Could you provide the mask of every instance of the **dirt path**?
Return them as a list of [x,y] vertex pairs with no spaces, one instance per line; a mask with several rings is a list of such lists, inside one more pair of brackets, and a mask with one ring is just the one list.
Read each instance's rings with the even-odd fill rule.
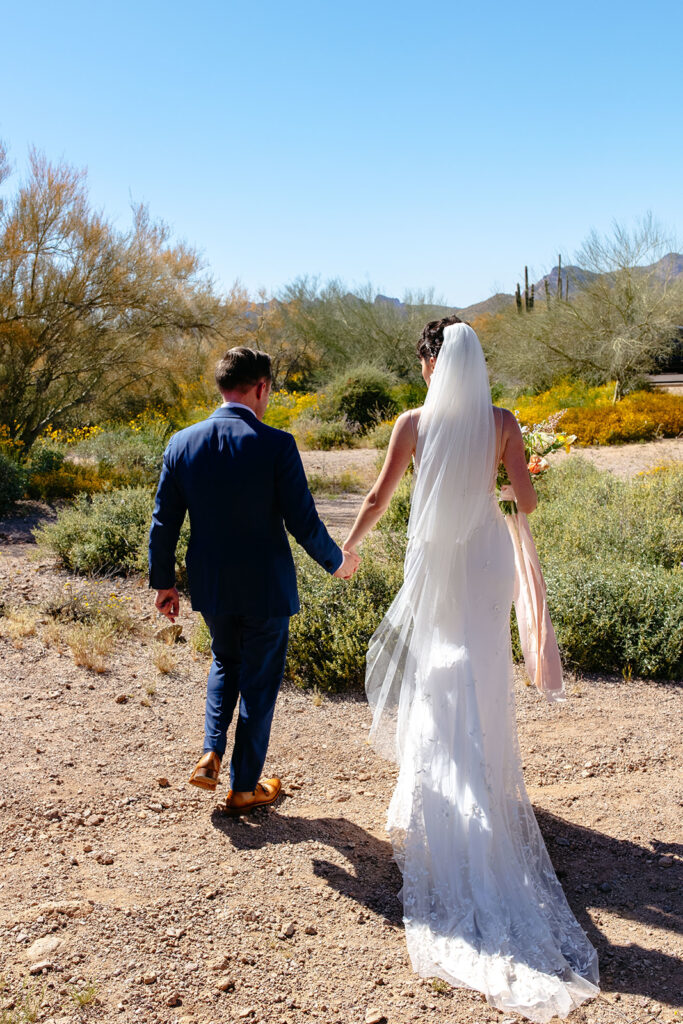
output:
[[[401,882],[382,826],[396,773],[366,745],[368,713],[362,698],[323,699],[285,687],[277,709],[267,770],[284,779],[285,796],[277,807],[242,823],[221,815],[219,798],[204,795],[185,783],[201,747],[206,660],[185,643],[168,650],[174,662],[167,675],[156,669],[149,593],[140,581],[104,581],[95,588],[122,599],[140,630],[119,643],[102,675],[75,665],[68,650],[49,644],[49,619],[39,610],[35,634],[20,636],[0,617],[0,814],[0,971],[8,980],[0,1005],[21,1004],[20,981],[32,970],[46,992],[38,1020],[210,1024],[239,1020],[272,1024],[362,1024],[374,1010],[390,1024],[479,1024],[510,1021],[468,990],[443,990],[414,978],[407,958],[397,894]],[[683,694],[680,685],[603,678],[569,679],[569,701],[549,707],[518,676],[516,690],[526,782],[554,863],[577,916],[599,950],[604,993],[575,1013],[571,1021],[617,1023],[679,1020],[683,1004],[683,830],[683,745],[680,728]],[[66,584],[85,585],[39,560],[21,530],[0,524],[8,538],[0,549],[0,601],[39,609]],[[188,636],[194,624],[185,604],[181,621]],[[95,999],[78,1010],[71,993]]]
[[[620,477],[627,478],[665,464],[683,461],[683,439],[663,439],[658,441],[623,445],[576,448],[568,455],[563,452],[556,453],[552,459],[559,461],[580,457],[587,458],[602,470],[608,470]],[[301,452],[307,473],[314,473],[320,477],[337,477],[346,472],[354,473],[365,488],[369,488],[377,475],[381,454],[375,449],[353,449],[331,452]],[[349,494],[333,500],[320,498],[316,502],[322,517],[331,529],[347,532],[353,523],[360,507],[363,495]]]

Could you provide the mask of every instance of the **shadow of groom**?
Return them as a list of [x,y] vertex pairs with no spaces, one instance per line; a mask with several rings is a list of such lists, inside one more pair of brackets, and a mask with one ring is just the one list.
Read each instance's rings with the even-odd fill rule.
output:
[[359,826],[344,818],[306,818],[261,811],[240,819],[229,817],[216,810],[212,816],[212,825],[227,837],[235,849],[252,850],[279,844],[298,844],[310,842],[327,846],[341,854],[349,863],[348,869],[313,853],[311,859],[313,874],[326,881],[329,887],[383,917],[386,922],[397,926],[402,924],[402,908],[397,896],[401,886],[401,876],[393,858],[392,846],[388,841],[379,839]]
[[675,1006],[683,1006],[683,960],[662,949],[648,948],[635,941],[622,944],[610,942],[600,928],[601,911],[620,918],[626,928],[631,922],[634,932],[642,933],[645,928],[665,929],[670,933],[683,935],[683,866],[679,860],[664,868],[658,861],[663,855],[681,853],[681,844],[653,840],[649,847],[629,840],[615,838],[557,817],[544,809],[535,807],[535,814],[552,861],[572,909],[598,953],[601,975],[601,989],[641,995]]

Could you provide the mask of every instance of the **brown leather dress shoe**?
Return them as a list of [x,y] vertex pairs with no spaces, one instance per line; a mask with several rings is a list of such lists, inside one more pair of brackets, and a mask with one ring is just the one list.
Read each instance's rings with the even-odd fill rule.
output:
[[244,815],[258,808],[272,804],[280,794],[282,784],[280,778],[271,778],[257,784],[254,792],[235,792],[231,790],[228,792],[224,811],[229,815],[234,816]]
[[218,754],[212,751],[208,751],[202,756],[192,773],[189,783],[204,789],[212,791],[216,789],[220,768],[221,760]]

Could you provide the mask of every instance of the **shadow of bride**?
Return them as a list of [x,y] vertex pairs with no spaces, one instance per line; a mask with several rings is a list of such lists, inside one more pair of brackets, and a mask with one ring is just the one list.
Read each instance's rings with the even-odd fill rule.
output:
[[[558,817],[537,806],[534,811],[552,861],[573,911],[598,953],[602,990],[640,995],[674,1006],[683,1006],[683,961],[662,949],[652,949],[635,942],[617,943],[609,940],[600,927],[601,911],[620,918],[636,930],[654,927],[683,935],[683,909],[680,894],[683,889],[683,867],[675,860],[671,867],[664,868],[657,862],[662,855],[678,852],[679,845],[653,841],[652,849],[632,841],[615,838]],[[243,819],[229,818],[216,809],[212,817],[213,826],[227,838],[236,850],[253,850],[280,844],[314,843],[335,849],[349,864],[348,869],[318,855],[318,849],[312,851],[311,863],[314,874],[327,882],[329,887],[380,915],[391,925],[402,926],[402,908],[398,898],[402,880],[389,841],[379,839],[346,818],[307,818],[262,811]]]
[[675,1006],[683,1006],[683,960],[661,949],[647,948],[636,941],[620,944],[609,940],[600,928],[601,911],[620,918],[626,927],[642,933],[643,928],[659,928],[679,935],[683,934],[683,865],[675,860],[668,868],[659,863],[660,857],[680,851],[680,844],[653,840],[650,848],[634,841],[616,838],[565,820],[537,807],[535,813],[550,856],[573,911],[599,954],[602,990],[638,994]]
[[[388,924],[402,926],[402,908],[397,896],[401,887],[401,875],[394,861],[391,843],[379,839],[361,827],[345,818],[307,818],[260,811],[241,819],[229,817],[217,809],[212,816],[212,825],[227,838],[236,850],[253,850],[275,845],[315,843],[319,849],[312,851],[311,862],[313,873],[319,878],[324,879],[330,888],[383,917]],[[321,845],[336,851],[348,862],[348,868],[318,855]]]

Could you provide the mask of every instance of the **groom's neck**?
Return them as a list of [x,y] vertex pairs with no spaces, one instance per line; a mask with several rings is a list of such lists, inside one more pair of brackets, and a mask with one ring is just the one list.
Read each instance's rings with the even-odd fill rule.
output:
[[256,396],[255,389],[244,392],[238,390],[224,391],[220,392],[224,402],[227,403],[234,402],[247,407],[253,411],[255,415],[261,418],[262,412],[259,401]]

